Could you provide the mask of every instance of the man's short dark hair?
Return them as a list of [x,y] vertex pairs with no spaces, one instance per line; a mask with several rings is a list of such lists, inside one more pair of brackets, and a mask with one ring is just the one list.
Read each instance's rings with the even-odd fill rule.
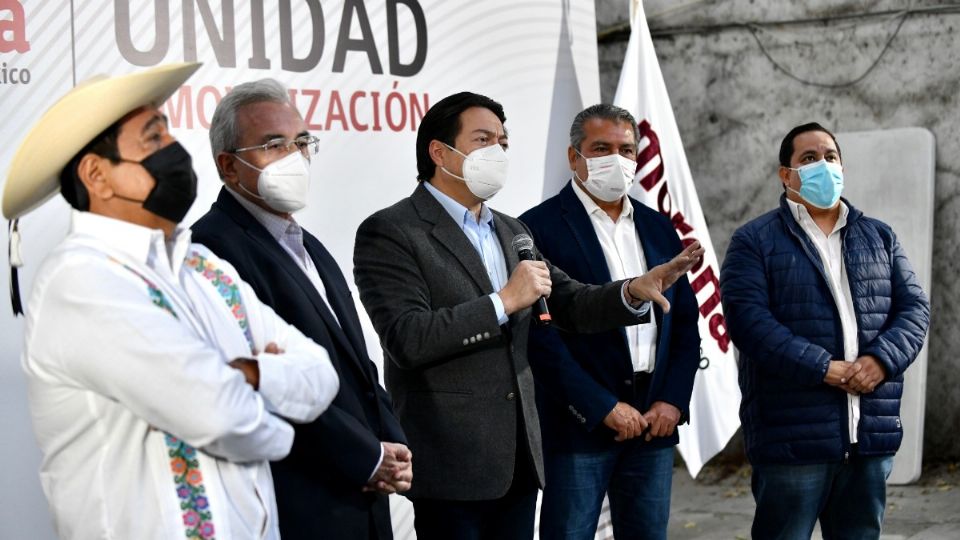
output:
[[790,130],[782,140],[779,153],[779,162],[782,167],[790,167],[791,159],[794,149],[794,139],[799,135],[806,132],[817,131],[823,132],[829,135],[836,146],[838,154],[842,160],[842,154],[839,146],[833,133],[815,121],[797,126]]
[[503,124],[506,120],[503,108],[499,103],[485,96],[469,92],[461,92],[444,98],[432,106],[424,116],[419,127],[416,140],[417,176],[417,181],[426,181],[433,177],[436,167],[429,154],[429,145],[432,140],[437,140],[454,147],[454,140],[459,133],[462,127],[459,114],[472,107],[483,107],[494,113]]
[[570,145],[579,152],[582,144],[586,137],[584,125],[588,120],[596,118],[603,120],[607,120],[618,123],[625,123],[631,126],[634,134],[634,142],[639,144],[639,133],[638,126],[636,121],[629,111],[620,107],[610,104],[597,104],[589,107],[578,113],[571,124],[570,133]]
[[89,195],[78,173],[78,167],[81,160],[85,155],[91,153],[108,159],[114,163],[119,163],[120,157],[117,143],[123,118],[110,126],[94,138],[71,159],[60,173],[60,186],[61,194],[73,208],[82,211],[89,211]]

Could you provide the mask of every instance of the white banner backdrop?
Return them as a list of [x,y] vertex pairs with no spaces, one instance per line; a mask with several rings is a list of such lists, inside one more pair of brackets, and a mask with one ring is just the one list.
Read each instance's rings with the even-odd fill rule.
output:
[[[516,215],[542,200],[545,174],[551,177],[566,169],[566,130],[578,110],[600,100],[593,0],[488,0],[481,2],[426,0],[282,0],[278,1],[176,0],[0,0],[0,116],[5,141],[0,147],[0,174],[5,175],[16,147],[30,126],[55,100],[75,84],[97,74],[122,74],[165,62],[199,60],[205,64],[164,107],[175,135],[193,155],[200,183],[198,200],[183,223],[190,224],[207,211],[220,187],[210,154],[207,128],[218,100],[233,84],[271,76],[286,84],[312,132],[321,138],[323,148],[313,164],[310,203],[296,218],[327,245],[352,283],[352,251],[356,227],[366,216],[408,195],[415,188],[415,136],[419,122],[429,105],[454,92],[468,90],[488,95],[504,104],[511,141],[511,168],[508,184],[492,203],[497,209]],[[0,459],[7,472],[0,491],[0,538],[54,538],[38,479],[39,456],[29,423],[24,376],[19,367],[23,322],[12,316],[8,295],[0,293],[0,404],[5,445],[0,445]],[[68,207],[59,196],[21,220],[25,266],[21,272],[21,290],[28,296],[36,267],[67,231]],[[398,539],[410,536],[412,518],[403,505],[398,505],[395,516]],[[361,308],[372,356],[379,361],[378,343]]]
[[719,266],[686,157],[676,122],[653,45],[642,3],[635,0],[631,5],[633,15],[632,30],[614,102],[632,113],[640,125],[640,139],[638,143],[638,169],[632,195],[650,207],[670,217],[684,245],[698,239],[706,250],[702,264],[690,271],[688,277],[697,297],[700,309],[701,363],[696,377],[689,410],[690,423],[679,426],[680,442],[678,448],[691,475],[695,477],[706,462],[723,448],[740,425],[738,412],[741,396],[737,380],[737,367],[732,344],[727,334],[720,298],[719,281]]

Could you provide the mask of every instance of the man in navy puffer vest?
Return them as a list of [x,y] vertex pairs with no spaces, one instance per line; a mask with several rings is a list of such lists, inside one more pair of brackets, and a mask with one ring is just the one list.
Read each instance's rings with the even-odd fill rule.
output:
[[748,456],[753,468],[752,488],[757,507],[752,528],[753,538],[809,539],[819,517],[824,538],[879,538],[885,504],[885,482],[903,435],[899,415],[904,373],[922,347],[929,321],[929,303],[894,233],[886,224],[866,216],[840,197],[843,181],[840,150],[832,133],[814,122],[792,129],[781,143],[779,176],[785,191],[778,208],[740,227],[732,238],[720,273],[721,290],[729,333],[740,354],[741,417]]

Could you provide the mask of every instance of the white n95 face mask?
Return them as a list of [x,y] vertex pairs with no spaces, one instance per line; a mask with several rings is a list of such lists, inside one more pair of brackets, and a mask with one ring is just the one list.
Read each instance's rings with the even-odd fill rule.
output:
[[[612,154],[600,157],[588,158],[577,152],[580,157],[586,161],[588,176],[586,180],[580,179],[587,191],[598,199],[607,202],[614,202],[620,200],[627,192],[633,182],[637,166],[636,162],[619,154]],[[575,176],[579,177],[574,170]]]
[[238,183],[241,188],[252,196],[261,199],[271,208],[279,212],[286,213],[296,212],[306,206],[310,183],[309,166],[309,161],[300,151],[296,151],[260,169],[252,165],[238,156],[237,159],[260,173],[258,180],[258,187],[259,195],[251,192]]
[[441,166],[442,170],[453,177],[464,181],[471,193],[482,200],[489,200],[505,186],[508,170],[509,160],[507,155],[500,144],[494,144],[477,149],[466,155],[449,145],[444,145],[464,157],[463,168],[463,177],[458,176]]

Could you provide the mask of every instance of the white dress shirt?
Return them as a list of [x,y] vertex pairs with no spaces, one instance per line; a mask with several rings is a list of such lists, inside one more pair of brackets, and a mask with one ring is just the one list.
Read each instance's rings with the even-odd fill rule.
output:
[[[576,182],[572,181],[574,192],[585,208],[602,249],[611,279],[615,281],[640,276],[648,271],[642,246],[633,217],[633,206],[628,197],[624,197],[621,212],[617,220],[612,220],[589,196]],[[657,333],[656,318],[651,316],[649,324],[642,324],[624,327],[634,372],[653,372],[655,366]]]
[[326,306],[337,323],[341,324],[327,297],[325,287],[312,259],[306,251],[303,240],[303,231],[300,225],[293,219],[287,219],[267,211],[245,198],[228,187],[227,190],[271,235],[305,274],[317,290]]
[[[342,325],[336,313],[330,305],[322,279],[312,259],[306,251],[303,240],[303,228],[292,218],[288,219],[269,212],[245,198],[228,187],[227,191],[265,228],[304,273],[321,297],[328,310],[338,325]],[[381,465],[384,457],[384,447],[381,441],[379,457],[367,480],[372,479]]]
[[[858,356],[858,327],[846,270],[843,257],[843,249],[840,231],[846,225],[849,209],[845,203],[840,202],[840,215],[830,235],[825,235],[809,214],[805,206],[788,199],[786,200],[795,219],[815,245],[827,276],[830,289],[840,316],[843,334],[844,356],[843,361],[854,362]],[[860,396],[848,394],[848,426],[850,443],[858,443],[857,430],[860,419]]]
[[[160,231],[85,212],[73,212],[70,235],[46,258],[36,277],[27,311],[22,364],[27,376],[31,414],[42,457],[40,477],[58,536],[64,539],[175,539],[195,535],[222,539],[279,538],[275,500],[268,461],[284,458],[292,445],[293,429],[280,416],[299,422],[313,421],[334,399],[340,383],[325,350],[279,319],[238,277],[234,268],[200,245],[190,243],[190,231],[179,228],[169,242]],[[257,358],[260,372],[260,391],[254,391],[241,372],[226,364],[236,358]],[[277,343],[283,354],[261,353],[269,343]],[[177,438],[190,446],[176,447]]]

